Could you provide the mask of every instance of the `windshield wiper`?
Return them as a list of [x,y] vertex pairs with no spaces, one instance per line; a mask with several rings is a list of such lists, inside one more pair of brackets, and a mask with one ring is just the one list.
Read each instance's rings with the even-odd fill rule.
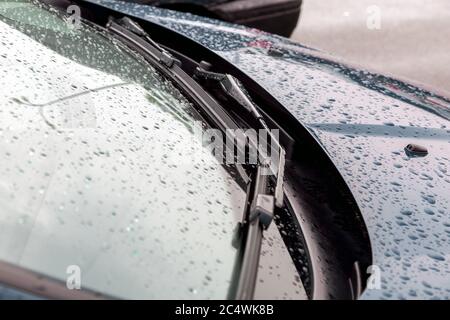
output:
[[[188,93],[202,109],[208,118],[213,123],[235,142],[236,137],[233,130],[226,129],[241,129],[225,110],[205,91],[203,87],[213,88],[234,102],[240,109],[239,115],[247,120],[256,121],[261,129],[265,130],[270,141],[271,153],[276,152],[276,161],[272,164],[272,157],[259,151],[258,142],[248,139],[247,144],[253,144],[258,153],[258,162],[249,178],[240,165],[236,166],[247,186],[247,199],[243,219],[240,224],[238,233],[242,240],[239,247],[240,262],[235,270],[235,278],[230,289],[229,297],[233,299],[252,299],[254,294],[264,231],[270,226],[274,217],[275,207],[283,207],[283,186],[285,159],[285,151],[276,137],[272,133],[258,109],[239,80],[228,74],[215,73],[207,70],[209,66],[204,63],[200,64],[192,78],[181,67],[180,61],[174,58],[170,53],[153,41],[141,26],[129,18],[125,17],[118,20],[110,20],[107,25],[108,30],[121,37],[123,41],[133,47],[157,67],[162,72],[174,81],[180,88]],[[202,82],[204,86],[200,85],[197,81]]]
[[185,72],[180,66],[181,63],[168,52],[151,39],[149,35],[144,31],[140,25],[128,17],[118,19],[110,18],[106,26],[109,31],[118,37],[120,41],[132,48],[144,57],[153,66],[159,71],[172,80],[173,84],[193,100],[194,104],[200,107],[202,115],[212,124],[226,134],[229,134],[226,129],[237,129],[238,127],[232,119],[204,89]]
[[[115,33],[120,35],[126,38],[131,42],[135,44],[140,47],[148,53],[155,59],[169,68],[173,67],[175,63],[178,65],[181,63],[171,55],[167,51],[162,48],[154,41],[151,38],[139,24],[133,20],[127,17],[122,18],[117,20],[110,19],[106,27]],[[126,32],[124,32],[124,29],[146,40],[146,44],[141,43],[140,41],[136,41]],[[118,26],[123,27],[118,29]]]
[[[219,91],[229,99],[235,102],[249,117],[258,122],[260,126],[271,139],[271,152],[277,152],[277,160],[274,166],[267,154],[261,154],[258,148],[259,161],[248,187],[248,199],[243,221],[239,231],[244,237],[244,242],[241,243],[241,262],[235,272],[234,284],[230,292],[229,298],[243,300],[253,299],[256,283],[263,237],[263,233],[270,225],[274,217],[275,207],[283,207],[283,187],[285,160],[285,151],[280,144],[277,138],[273,136],[263,117],[245,89],[238,79],[228,74],[210,72],[208,63],[201,63],[196,70],[194,78],[204,83],[204,85]],[[271,182],[271,177],[275,181],[274,186]]]
[[[242,109],[247,112],[248,116],[255,120],[266,133],[269,137],[271,142],[271,152],[275,152],[278,156],[275,164],[272,164],[267,154],[261,154],[257,148],[261,161],[258,163],[263,166],[268,166],[266,170],[269,170],[276,179],[276,184],[274,196],[277,207],[283,207],[283,186],[285,159],[285,151],[276,137],[274,137],[264,118],[256,105],[252,100],[247,91],[241,82],[233,76],[229,74],[218,73],[209,71],[210,65],[203,61],[196,70],[194,75],[194,79],[198,80],[206,86],[215,88],[228,98],[232,100]],[[255,143],[253,140],[249,142]]]
[[[180,61],[174,57],[166,50],[154,41],[138,23],[128,17],[117,19],[110,17],[106,27],[110,32],[118,37],[120,41],[132,48],[140,54],[154,67],[168,78],[179,89],[186,94],[194,104],[200,108],[200,114],[211,124],[222,132],[227,139],[233,142],[236,138],[233,130],[226,129],[240,129],[235,122],[223,109],[195,80],[182,69]],[[235,165],[237,170],[244,183],[248,183],[249,178],[242,165]]]

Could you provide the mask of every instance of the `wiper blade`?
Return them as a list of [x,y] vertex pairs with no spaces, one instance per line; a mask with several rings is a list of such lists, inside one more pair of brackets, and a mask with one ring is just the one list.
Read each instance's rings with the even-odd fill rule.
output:
[[[277,152],[276,164],[273,164],[267,154],[261,154],[257,147],[259,159],[257,167],[248,187],[248,201],[244,215],[244,220],[239,231],[245,235],[245,241],[242,245],[242,260],[238,270],[235,275],[235,283],[230,292],[230,298],[244,300],[253,299],[257,278],[257,274],[264,231],[270,226],[275,214],[275,208],[284,206],[283,198],[284,194],[283,188],[285,164],[285,150],[273,135],[264,118],[240,81],[231,75],[213,72],[209,71],[209,64],[202,62],[195,72],[194,78],[198,80],[208,87],[218,90],[229,99],[233,100],[251,119],[258,122],[260,126],[270,138],[271,146],[271,152]],[[275,187],[270,183],[271,177],[275,178]]]
[[[151,38],[139,24],[133,20],[127,17],[125,17],[116,20],[110,19],[106,26],[112,32],[126,38],[135,45],[136,45],[145,51],[146,53],[151,55],[154,59],[163,64],[167,67],[170,68],[174,66],[174,64],[180,65],[180,61],[176,59],[154,41]],[[125,30],[145,40],[145,42],[138,41],[137,42],[135,38],[131,37],[129,33],[125,32]]]
[[285,151],[278,140],[273,135],[262,115],[255,104],[250,97],[247,91],[241,82],[230,74],[215,73],[207,70],[210,66],[206,63],[202,62],[195,72],[194,78],[204,82],[209,86],[213,85],[225,95],[232,100],[249,114],[252,118],[258,122],[261,128],[265,130],[271,141],[271,151],[276,153],[278,156],[275,164],[270,163],[270,160],[266,154],[259,154],[261,160],[259,164],[263,166],[269,166],[268,168],[276,178],[275,194],[274,194],[276,206],[283,207],[283,185],[285,161]]
[[119,40],[132,48],[139,53],[159,71],[172,80],[173,84],[186,94],[196,106],[200,107],[202,115],[212,124],[226,135],[232,134],[228,129],[238,129],[237,125],[233,120],[217,103],[197,82],[180,67],[180,61],[174,57],[168,52],[151,39],[149,35],[142,29],[140,25],[128,17],[118,19],[111,18],[105,27],[119,38]]
[[241,129],[225,110],[210,96],[196,80],[200,82],[205,81],[210,85],[214,86],[230,99],[234,101],[253,121],[257,121],[261,129],[265,130],[271,142],[271,154],[275,151],[278,155],[275,162],[265,154],[261,154],[257,145],[259,159],[251,180],[242,170],[241,166],[237,165],[239,171],[247,185],[248,191],[247,195],[248,199],[240,229],[241,234],[245,236],[240,252],[242,261],[237,272],[235,284],[230,291],[230,298],[237,299],[253,299],[264,230],[268,228],[273,220],[275,208],[284,206],[283,198],[284,194],[283,187],[285,159],[286,152],[277,139],[272,134],[263,117],[243,86],[238,79],[228,74],[215,73],[206,70],[206,64],[201,64],[197,69],[193,77],[184,72],[179,61],[168,52],[155,43],[140,25],[126,17],[119,20],[112,20],[108,23],[107,28],[135,48],[152,62],[164,67],[158,69],[172,79],[197,102],[212,122],[235,142],[236,137],[233,130],[226,129]]

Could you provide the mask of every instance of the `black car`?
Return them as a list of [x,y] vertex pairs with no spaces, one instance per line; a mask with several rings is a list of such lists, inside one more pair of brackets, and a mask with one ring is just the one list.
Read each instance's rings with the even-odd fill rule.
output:
[[185,13],[116,0],[0,0],[0,214],[0,299],[83,299],[100,298],[189,300],[196,299],[450,299],[450,125],[450,97],[386,76],[353,67],[283,38],[251,29]]

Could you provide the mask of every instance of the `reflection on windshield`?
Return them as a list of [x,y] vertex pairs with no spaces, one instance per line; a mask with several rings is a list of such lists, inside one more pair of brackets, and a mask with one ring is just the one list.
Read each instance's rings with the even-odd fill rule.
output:
[[245,195],[234,180],[205,149],[196,163],[189,159],[195,144],[191,130],[195,117],[194,109],[177,90],[150,67],[118,44],[109,41],[99,32],[83,26],[78,30],[67,30],[63,20],[30,3],[0,2],[0,85],[3,89],[0,103],[0,259],[66,281],[71,265],[81,269],[81,286],[125,298],[166,298],[171,299],[226,298],[236,251],[231,245],[233,228],[241,216]]

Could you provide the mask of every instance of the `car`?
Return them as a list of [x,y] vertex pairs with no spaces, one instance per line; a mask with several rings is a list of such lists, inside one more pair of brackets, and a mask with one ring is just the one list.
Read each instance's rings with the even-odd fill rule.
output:
[[142,0],[125,0],[141,4],[146,4],[179,11],[189,12],[194,14],[225,21],[248,26],[284,36],[290,36],[297,25],[301,10],[302,0]]
[[450,298],[450,248],[449,197],[450,179],[450,98],[426,88],[343,63],[321,52],[261,31],[193,15],[140,4],[109,0],[67,1],[0,1],[0,68],[1,76],[0,171],[0,297],[7,299],[111,299],[415,299]]

